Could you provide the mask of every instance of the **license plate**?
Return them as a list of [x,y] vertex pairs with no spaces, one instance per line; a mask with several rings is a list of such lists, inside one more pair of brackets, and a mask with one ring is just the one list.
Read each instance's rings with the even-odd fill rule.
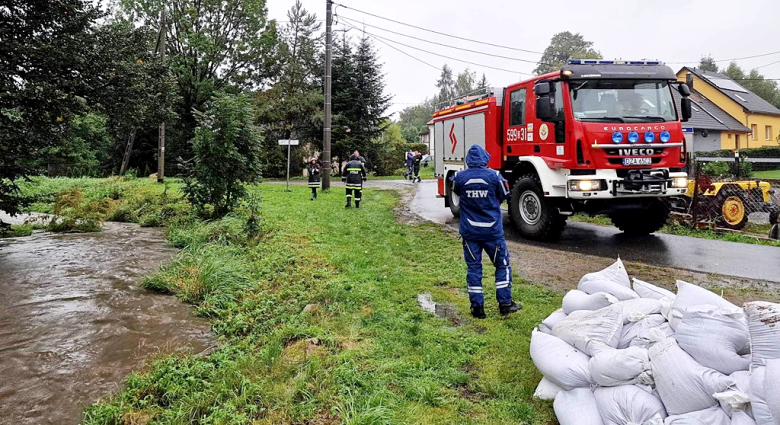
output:
[[623,166],[647,166],[652,165],[652,159],[649,157],[640,157],[636,158],[623,158]]

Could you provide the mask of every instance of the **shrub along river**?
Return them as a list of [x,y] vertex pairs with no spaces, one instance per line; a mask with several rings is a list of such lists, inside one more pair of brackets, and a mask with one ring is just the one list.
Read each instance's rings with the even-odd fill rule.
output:
[[141,276],[155,272],[158,266],[168,261],[177,252],[166,245],[162,229],[142,228],[133,224],[105,223],[103,233],[71,234],[36,233],[29,237],[0,240],[0,418],[2,423],[25,424],[74,424],[80,421],[82,409],[101,397],[106,396],[120,387],[123,379],[131,370],[140,368],[152,357],[183,350],[198,353],[215,343],[207,321],[194,315],[193,310],[181,303],[174,297],[156,294],[139,287]]

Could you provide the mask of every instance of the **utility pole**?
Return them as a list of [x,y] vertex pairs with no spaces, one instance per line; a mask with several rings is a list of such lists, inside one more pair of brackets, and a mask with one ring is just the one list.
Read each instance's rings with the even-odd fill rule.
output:
[[[164,121],[159,124],[158,149],[158,162],[157,183],[164,183],[165,150],[165,123]],[[164,65],[165,59],[167,34],[166,27],[166,19],[165,8],[161,12],[161,24],[158,47],[158,50],[160,54],[161,61]]]
[[331,159],[331,78],[332,46],[332,0],[326,0],[326,44],[325,67],[325,82],[324,105],[323,155],[322,186],[323,191],[328,191],[330,187]]

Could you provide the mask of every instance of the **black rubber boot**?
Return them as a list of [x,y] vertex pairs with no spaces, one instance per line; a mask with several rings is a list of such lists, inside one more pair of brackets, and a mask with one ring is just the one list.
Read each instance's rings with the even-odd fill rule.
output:
[[345,207],[346,208],[350,208],[351,206],[351,201],[352,200],[348,199],[346,204]]
[[481,319],[485,319],[486,315],[484,309],[484,305],[482,305],[472,304],[470,310],[471,310],[471,314],[474,318]]
[[499,311],[502,316],[505,316],[510,314],[521,310],[522,306],[521,305],[514,302],[513,302],[509,304],[499,304]]
[[360,201],[355,201],[355,208],[360,208]]

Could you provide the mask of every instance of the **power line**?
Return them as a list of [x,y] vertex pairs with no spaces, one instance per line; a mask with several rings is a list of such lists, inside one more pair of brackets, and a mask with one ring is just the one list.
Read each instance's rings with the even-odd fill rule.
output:
[[342,24],[356,30],[361,31],[365,34],[370,35],[373,39],[382,40],[399,45],[433,55],[439,56],[444,58],[477,66],[479,67],[492,69],[515,74],[528,75],[532,75],[534,74],[525,73],[518,71],[490,66],[468,61],[444,55],[416,47],[393,40],[378,36],[360,29],[348,23],[344,23]]
[[[768,56],[774,55],[780,53],[780,51],[771,52],[757,55],[743,57],[727,59],[713,60],[713,62],[726,62],[742,60]],[[672,64],[682,64],[695,63],[698,61],[688,61],[684,62],[666,62]],[[763,66],[768,66],[767,64]]]
[[769,66],[774,65],[780,63],[780,61],[776,61],[768,64],[766,64],[752,69],[758,69]]
[[428,40],[390,30],[376,26],[359,22],[359,21],[340,15],[339,17],[348,21],[374,28],[394,34],[410,38],[428,43],[459,50],[477,54],[509,60],[537,64],[540,62],[499,55],[473,50]]
[[422,60],[408,53],[401,50],[382,40],[376,39],[376,40],[393,49],[411,58],[424,64],[437,70],[437,71],[441,69],[440,68],[436,66]]
[[511,50],[535,54],[543,55],[543,52],[534,51],[496,44],[458,36],[437,31],[413,25],[377,15],[350,7],[334,2],[332,3],[336,5],[360,13],[395,23],[417,29],[453,38],[471,42]]

